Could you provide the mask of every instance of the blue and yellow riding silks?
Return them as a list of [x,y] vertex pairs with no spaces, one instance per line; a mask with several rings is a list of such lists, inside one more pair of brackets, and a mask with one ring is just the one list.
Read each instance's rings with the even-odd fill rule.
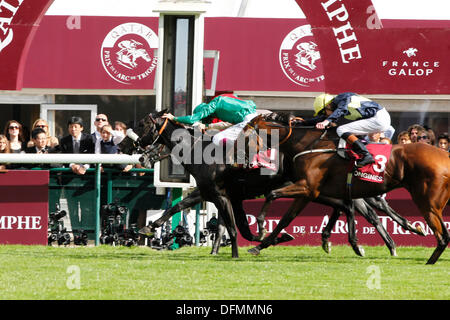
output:
[[369,99],[351,92],[343,93],[336,96],[332,101],[332,103],[335,108],[333,113],[326,119],[332,122],[336,122],[340,118],[342,117],[348,120],[356,120],[369,118],[374,116],[378,111],[382,109],[380,105],[373,101]]
[[247,115],[256,112],[256,106],[253,101],[247,100],[242,100],[226,96],[218,96],[209,103],[202,103],[195,108],[192,115],[179,117],[175,117],[174,120],[181,123],[189,124],[193,124],[211,115],[213,115],[223,121],[235,124],[242,122]]

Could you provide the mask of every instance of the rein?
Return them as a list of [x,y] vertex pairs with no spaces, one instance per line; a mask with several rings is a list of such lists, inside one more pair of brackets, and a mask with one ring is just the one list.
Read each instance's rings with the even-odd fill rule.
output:
[[[295,160],[299,157],[307,154],[316,153],[330,153],[335,152],[338,150],[336,149],[329,148],[325,149],[311,149],[298,153],[293,157],[292,161],[295,162]],[[292,125],[292,121],[295,120],[304,120],[301,118],[296,117],[289,120],[289,131],[286,137],[281,141],[280,141],[279,145],[281,145],[287,141],[291,137],[293,129]],[[315,145],[318,141],[323,139],[326,134],[327,130],[324,130],[324,131],[319,138],[313,141],[310,145],[311,147]],[[299,127],[295,127],[295,129],[315,129],[315,126],[297,126]],[[271,124],[271,127],[275,127],[286,128],[286,126],[284,125]]]
[[292,161],[295,162],[296,158],[297,158],[303,155],[313,153],[328,153],[335,152],[338,150],[334,149],[310,149],[312,150],[307,150],[299,153],[294,156]]

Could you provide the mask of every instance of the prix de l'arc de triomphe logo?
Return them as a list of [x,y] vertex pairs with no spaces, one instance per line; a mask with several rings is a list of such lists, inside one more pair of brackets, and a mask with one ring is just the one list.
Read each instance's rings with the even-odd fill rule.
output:
[[108,75],[115,80],[123,84],[132,84],[140,81],[148,77],[154,70],[157,64],[157,58],[155,55],[155,50],[158,46],[158,38],[155,32],[145,25],[138,23],[126,23],[118,26],[111,30],[104,39],[101,50],[101,58],[103,66]]
[[314,40],[310,25],[304,25],[296,28],[288,33],[281,45],[279,53],[279,59],[281,67],[285,75],[293,82],[299,85],[307,87],[314,83],[319,83],[325,79],[320,66],[320,53],[317,44],[312,40]]

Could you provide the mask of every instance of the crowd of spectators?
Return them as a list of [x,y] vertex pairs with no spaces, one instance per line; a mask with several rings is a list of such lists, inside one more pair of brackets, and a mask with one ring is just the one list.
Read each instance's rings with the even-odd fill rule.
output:
[[[436,137],[435,133],[431,128],[417,124],[412,124],[414,125],[409,126],[407,130],[400,132],[397,136],[396,140],[397,144],[424,143],[435,146],[447,152],[450,152],[449,145],[449,136],[447,132],[443,133]],[[393,144],[392,137],[394,132],[390,131],[392,132],[380,133],[382,132],[372,133],[367,136],[367,141],[374,143],[384,143]]]
[[[124,122],[116,121],[113,128],[105,114],[98,114],[94,120],[95,131],[91,133],[84,132],[84,125],[82,117],[71,117],[67,124],[68,134],[59,139],[50,135],[47,121],[40,118],[34,121],[31,130],[30,138],[28,141],[24,134],[22,125],[17,120],[12,120],[8,121],[4,129],[4,134],[0,134],[0,153],[33,153],[37,154],[58,153],[69,153],[82,154],[86,153],[101,154],[114,154],[120,152],[117,145],[125,138],[127,127]],[[57,165],[39,164],[38,163],[29,165],[13,164],[0,164],[0,170],[11,169],[38,167],[45,169],[53,167],[62,167],[63,165]],[[79,175],[84,175],[91,165],[87,164],[71,163],[65,166],[71,168],[72,172]],[[124,172],[128,172],[134,165],[109,165],[103,164],[102,169],[106,167],[119,169]],[[136,167],[143,168],[137,164]]]
[[[117,145],[125,138],[127,127],[123,122],[118,121],[114,122],[114,128],[109,122],[106,114],[98,114],[94,120],[95,131],[91,134],[83,132],[84,128],[83,119],[79,117],[70,117],[67,126],[69,134],[60,139],[50,135],[47,121],[40,118],[34,121],[31,130],[30,141],[26,139],[22,125],[16,120],[8,121],[4,129],[4,134],[0,134],[0,153],[79,153],[114,154],[120,152]],[[432,129],[418,124],[414,124],[398,134],[396,140],[397,144],[424,143],[435,146],[449,153],[449,133],[443,133],[436,137]],[[366,138],[369,142],[393,144],[392,140],[395,129],[382,133],[370,133]],[[72,163],[68,165],[76,175],[84,175],[91,165]],[[127,172],[134,166],[130,165],[103,165],[103,167],[115,168]],[[24,166],[16,164],[0,164],[0,170],[20,168]],[[44,164],[33,165],[33,167],[49,168],[53,166]],[[137,164],[136,167],[143,168]]]

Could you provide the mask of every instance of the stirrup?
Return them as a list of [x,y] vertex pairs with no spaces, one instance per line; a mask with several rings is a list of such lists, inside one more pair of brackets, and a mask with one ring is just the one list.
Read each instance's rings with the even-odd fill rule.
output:
[[364,157],[364,158],[356,160],[356,166],[359,168],[361,168],[369,164],[374,163],[375,163],[375,161],[371,155],[368,155]]

